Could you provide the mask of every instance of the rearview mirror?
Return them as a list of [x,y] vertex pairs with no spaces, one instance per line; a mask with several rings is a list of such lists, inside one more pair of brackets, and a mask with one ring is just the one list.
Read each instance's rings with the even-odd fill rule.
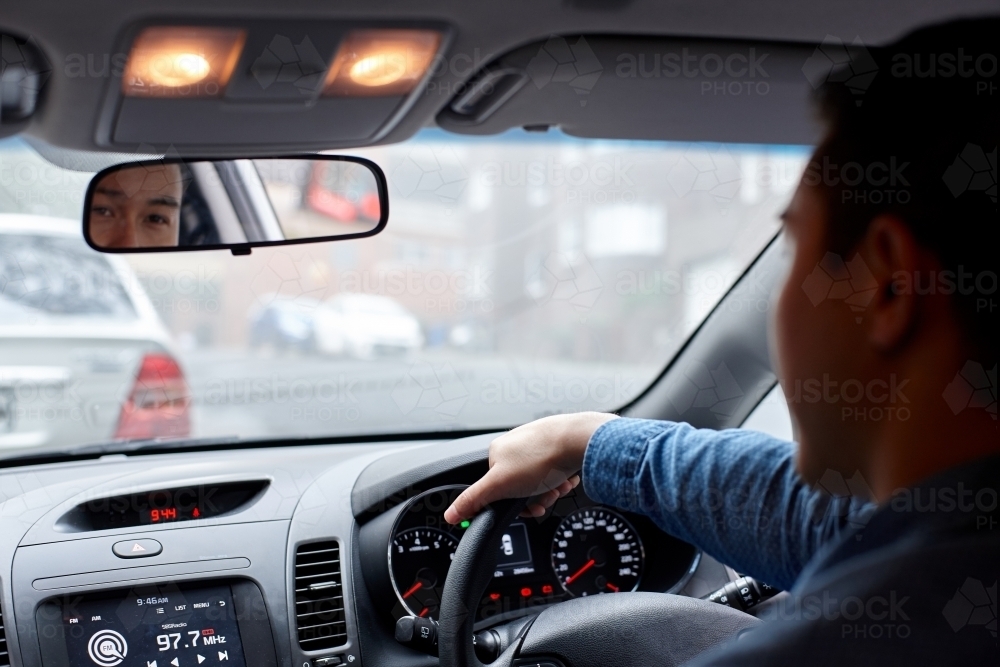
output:
[[163,159],[122,164],[100,171],[91,181],[86,196],[83,221],[84,237],[90,246],[102,252],[123,253],[229,249],[235,254],[248,254],[253,247],[352,239],[372,236],[383,230],[389,214],[385,175],[372,161],[354,157],[318,155],[296,158],[230,159]]

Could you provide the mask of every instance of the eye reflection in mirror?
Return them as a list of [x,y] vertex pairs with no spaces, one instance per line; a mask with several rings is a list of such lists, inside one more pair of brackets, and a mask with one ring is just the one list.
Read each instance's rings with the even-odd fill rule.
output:
[[182,173],[180,164],[162,164],[136,169],[130,169],[109,173],[97,182],[89,208],[89,226],[90,236],[94,243],[103,248],[177,247],[179,241],[180,209],[183,193]]
[[170,159],[128,163],[101,171],[91,182],[85,206],[84,235],[91,247],[106,252],[161,252],[175,250],[230,249],[236,254],[247,254],[252,247],[359,238],[375,235],[383,229],[389,216],[384,173],[373,162],[359,158],[319,155],[299,158],[209,159]]

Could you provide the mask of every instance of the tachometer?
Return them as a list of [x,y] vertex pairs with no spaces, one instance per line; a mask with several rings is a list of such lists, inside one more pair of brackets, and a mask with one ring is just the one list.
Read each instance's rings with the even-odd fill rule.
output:
[[619,513],[603,507],[591,507],[577,510],[562,520],[555,532],[552,547],[552,566],[560,584],[571,596],[585,596],[597,594],[635,591],[638,586],[643,567],[644,551],[641,539],[631,524]]
[[436,618],[445,579],[458,546],[458,538],[437,528],[410,528],[397,534],[390,545],[390,570],[394,585],[402,603],[413,615]]

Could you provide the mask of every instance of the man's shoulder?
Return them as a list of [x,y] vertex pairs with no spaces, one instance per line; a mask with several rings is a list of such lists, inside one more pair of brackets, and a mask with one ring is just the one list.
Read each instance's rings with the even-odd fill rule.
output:
[[935,539],[902,540],[888,547],[848,560],[814,576],[760,614],[766,623],[724,649],[705,656],[698,664],[726,665],[781,664],[882,664],[939,662],[966,664],[994,653],[997,645],[997,564],[1000,560],[1000,528],[953,535],[937,535]]

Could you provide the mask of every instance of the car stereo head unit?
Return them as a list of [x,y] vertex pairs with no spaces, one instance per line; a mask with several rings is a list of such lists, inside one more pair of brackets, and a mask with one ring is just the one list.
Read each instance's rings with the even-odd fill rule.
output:
[[269,625],[260,591],[253,583],[242,579],[217,583],[151,585],[83,595],[68,595],[47,600],[35,611],[44,667],[269,667],[277,664]]

